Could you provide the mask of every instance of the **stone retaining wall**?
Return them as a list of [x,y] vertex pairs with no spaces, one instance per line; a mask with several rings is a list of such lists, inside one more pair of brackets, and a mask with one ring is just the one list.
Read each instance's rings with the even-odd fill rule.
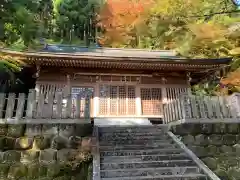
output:
[[192,124],[184,124],[171,127],[172,132],[180,138],[188,147],[190,149],[212,170],[223,180],[240,180],[240,124],[234,123],[236,124],[226,124],[220,123],[212,124],[208,123],[204,124],[198,123],[200,124]]
[[17,179],[26,180],[32,180],[36,179],[47,180],[74,180],[76,179],[87,180],[91,178],[91,164],[92,160],[91,151],[91,146],[92,124],[10,124],[0,124],[0,178],[6,180],[13,180]]

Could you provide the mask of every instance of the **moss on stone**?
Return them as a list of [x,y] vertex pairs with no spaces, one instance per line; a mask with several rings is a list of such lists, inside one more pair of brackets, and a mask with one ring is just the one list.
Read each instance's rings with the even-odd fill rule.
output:
[[220,180],[229,180],[228,177],[228,172],[227,174],[226,170],[222,169],[218,169],[214,171],[215,174],[220,178],[222,179]]
[[206,146],[208,144],[208,140],[206,136],[202,134],[198,134],[200,135],[195,136],[195,140],[194,143],[195,145],[199,145]]
[[227,124],[227,132],[230,134],[238,134],[239,132],[239,126],[235,124]]
[[10,166],[10,164],[4,163],[0,163],[0,177],[7,177]]
[[4,149],[7,150],[13,150],[15,147],[15,143],[16,139],[11,137],[5,137],[5,144],[3,145],[5,145]]
[[233,180],[238,180],[240,177],[240,168],[239,167],[237,168],[229,168],[228,173],[228,177]]
[[220,147],[221,154],[222,153],[224,153],[229,154],[233,152],[233,148],[230,146],[229,146],[224,145]]
[[217,160],[211,157],[207,157],[202,159],[204,163],[206,163],[207,166],[212,170],[216,170],[217,168]]
[[185,144],[189,145],[194,144],[195,141],[194,136],[190,135],[186,135],[185,137],[184,135],[182,140]]
[[51,143],[51,139],[50,138],[45,136],[46,137],[42,136],[37,136],[34,138],[33,147],[34,149],[38,149],[43,150],[49,148]]
[[32,164],[28,164],[28,170],[27,177],[30,179],[36,179],[40,177],[40,167],[39,169],[40,165],[37,163],[30,163]]
[[213,124],[213,132],[211,133],[220,134],[225,134],[227,131],[227,127],[226,129],[227,125],[223,123],[215,123],[217,124]]
[[47,177],[57,177],[59,174],[61,169],[61,165],[57,163],[51,163],[53,164],[49,164],[47,170]]
[[226,134],[224,135],[223,136],[223,144],[228,145],[235,145],[233,144],[237,143],[237,136],[236,135]]
[[9,150],[9,151],[4,152],[3,159],[4,161],[9,162],[19,162],[21,157],[21,153],[18,151],[13,150]]
[[10,167],[8,175],[8,178],[13,179],[18,179],[22,177],[27,177],[28,173],[28,171],[27,166],[20,163],[16,163],[18,164],[14,164]]
[[216,148],[218,147],[214,145],[210,145],[206,147],[206,149],[208,153],[209,156],[213,156],[220,153],[218,148]]
[[7,133],[7,124],[0,124],[0,136],[5,136]]
[[24,135],[25,127],[25,125],[23,124],[12,124],[8,125],[8,130],[7,134],[9,137],[13,137],[16,138],[20,137]]
[[213,125],[211,124],[200,124],[201,130],[201,132],[199,133],[206,134],[211,134],[213,130]]

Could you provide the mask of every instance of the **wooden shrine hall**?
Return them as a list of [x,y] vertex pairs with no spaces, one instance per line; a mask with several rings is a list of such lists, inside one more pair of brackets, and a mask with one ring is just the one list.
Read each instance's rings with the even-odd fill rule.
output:
[[207,76],[224,67],[230,63],[233,58],[211,59],[189,59],[178,57],[174,51],[157,51],[151,50],[129,49],[99,48],[83,48],[71,46],[52,45],[48,45],[44,50],[36,52],[16,52],[8,50],[1,50],[2,53],[18,57],[35,67],[36,66],[37,72],[36,91],[43,94],[54,93],[61,91],[71,93],[73,109],[78,100],[77,96],[81,96],[80,100],[82,105],[81,108],[84,108],[84,99],[87,94],[91,96],[90,116],[94,118],[144,118],[161,119],[163,116],[163,105],[177,98],[183,93],[191,94],[190,83],[196,83]]

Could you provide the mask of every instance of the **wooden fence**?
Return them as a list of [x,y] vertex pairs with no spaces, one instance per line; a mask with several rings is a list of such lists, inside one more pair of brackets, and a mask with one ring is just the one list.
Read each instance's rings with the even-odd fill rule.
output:
[[62,93],[64,92],[48,93],[49,94],[44,93],[40,93],[39,92],[37,96],[35,90],[30,90],[28,96],[22,93],[18,94],[10,93],[8,94],[0,93],[0,119],[4,121],[18,121],[27,120],[25,121],[32,120],[41,120],[39,121],[52,119],[53,120],[72,119],[77,120],[81,119],[90,120],[90,108],[91,96],[87,94],[83,101],[82,96],[78,96],[74,99],[71,94],[67,95],[67,96]]
[[177,99],[172,100],[164,105],[164,122],[169,123],[181,120],[185,121],[192,120],[205,120],[210,121],[215,120],[219,121],[223,120],[228,121],[240,121],[240,94],[237,93],[230,96],[206,96],[182,95]]

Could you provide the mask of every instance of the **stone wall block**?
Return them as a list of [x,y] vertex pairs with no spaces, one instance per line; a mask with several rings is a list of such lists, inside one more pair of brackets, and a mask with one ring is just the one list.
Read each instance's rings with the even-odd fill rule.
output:
[[217,168],[217,160],[215,158],[209,157],[205,157],[207,158],[203,158],[202,161],[212,170],[216,170]]
[[196,145],[200,145],[204,146],[208,144],[208,140],[206,136],[202,134],[198,134],[200,135],[195,136],[195,140],[194,144]]
[[226,134],[227,135],[223,135],[223,143],[226,145],[233,145],[237,143],[237,136],[236,135]]
[[240,170],[238,166],[238,168],[232,167],[230,169],[229,167],[228,174],[229,179],[238,180],[240,176]]
[[68,149],[69,148],[73,149],[77,149],[81,146],[82,138],[81,137],[73,136],[72,135],[69,139]]
[[3,157],[4,162],[11,162],[9,163],[14,162],[19,162],[21,157],[21,152],[13,150],[8,150],[10,151],[5,151]]
[[47,174],[47,171],[49,164],[41,163],[39,163],[39,179],[46,178]]
[[61,165],[57,163],[51,163],[53,164],[49,164],[47,170],[47,177],[55,177],[59,174],[61,169]]
[[68,138],[57,135],[53,137],[51,141],[51,148],[54,149],[60,150],[61,149],[67,148],[69,146],[68,143],[69,145],[69,140]]
[[199,157],[202,158],[208,156],[208,153],[206,148],[199,146],[189,146],[188,148]]
[[28,170],[26,165],[19,163],[15,164],[14,164],[10,167],[8,175],[9,180],[10,179],[14,179],[12,180],[23,178],[21,177],[26,177],[27,175],[27,170]]
[[234,153],[235,151],[237,155],[240,156],[240,144],[235,144],[233,147]]
[[209,144],[214,145],[221,145],[222,143],[222,136],[221,135],[213,134],[209,136],[208,135],[208,140]]
[[213,156],[220,153],[218,148],[216,148],[218,147],[214,145],[210,145],[206,147],[206,149],[208,153],[209,156]]
[[55,136],[59,134],[59,125],[57,124],[43,124],[42,127],[42,135],[44,136],[48,136],[52,137],[50,136]]
[[81,146],[81,150],[85,152],[91,152],[92,144],[92,139],[89,137],[85,137],[83,138],[82,139]]
[[229,154],[233,152],[233,148],[230,146],[228,146],[224,145],[220,147],[221,154],[222,153]]
[[41,135],[42,131],[42,125],[40,124],[27,124],[26,126],[25,135],[29,137],[37,136]]
[[39,159],[41,163],[47,164],[52,163],[56,161],[56,155],[57,151],[54,149],[46,149],[41,151],[40,150],[40,154]]
[[10,164],[6,163],[0,163],[0,178],[6,178],[8,174],[10,166]]
[[5,136],[7,133],[8,129],[6,124],[0,124],[0,136]]
[[33,138],[23,137],[19,137],[21,138],[17,138],[15,144],[15,149],[22,150],[24,150],[32,148],[33,142]]
[[182,137],[184,138],[182,140],[185,144],[190,145],[194,144],[195,141],[194,136],[190,135],[186,135]]
[[213,124],[213,133],[218,134],[225,134],[227,131],[227,125],[222,123],[215,123],[217,124]]
[[3,160],[4,152],[1,152],[0,150],[0,163],[4,161]]
[[25,164],[33,163],[34,162],[38,162],[39,154],[41,152],[34,150],[29,150],[25,151],[21,151],[21,162]]
[[51,143],[51,139],[50,137],[42,136],[36,136],[34,139],[33,145],[33,149],[41,150],[45,149],[50,148]]
[[200,125],[201,129],[201,133],[206,134],[211,134],[213,130],[213,124],[202,124]]
[[5,146],[5,137],[0,137],[0,151],[3,150],[4,150]]
[[238,134],[239,133],[239,129],[240,127],[238,125],[234,124],[227,124],[227,132],[230,134]]
[[219,168],[215,170],[214,173],[222,180],[229,180],[227,171],[225,169],[221,169]]
[[5,145],[4,149],[7,150],[13,150],[15,148],[16,138],[9,137],[5,137],[4,147]]
[[28,164],[28,170],[27,177],[29,180],[32,179],[30,180],[37,179],[40,177],[40,165],[37,163],[30,163],[32,164]]
[[59,129],[59,135],[66,138],[70,138],[70,137],[75,135],[75,132],[76,128],[75,124],[60,124]]
[[25,125],[23,124],[10,124],[9,123],[8,128],[7,136],[16,138],[20,137],[24,135],[25,127]]
[[201,128],[201,124],[195,123],[197,124],[193,123],[195,124],[188,124],[190,125],[186,127],[190,130],[187,130],[193,135],[201,134],[202,133]]
[[90,136],[92,135],[92,131],[93,129],[92,124],[76,124],[75,136],[83,137],[86,136]]
[[62,149],[58,151],[57,152],[57,161],[60,162],[66,162],[70,161],[71,157],[71,156],[75,156],[72,154],[74,154],[74,150],[70,149]]

